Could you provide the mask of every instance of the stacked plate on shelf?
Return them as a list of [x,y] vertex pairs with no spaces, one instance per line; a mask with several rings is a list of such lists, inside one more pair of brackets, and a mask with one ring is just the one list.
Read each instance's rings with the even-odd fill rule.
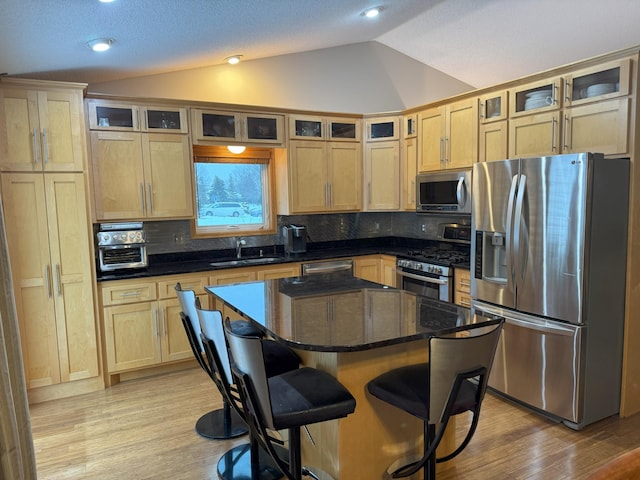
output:
[[586,97],[591,97],[603,95],[614,92],[616,89],[616,83],[601,83],[599,84],[595,84],[588,87],[586,93]]
[[531,92],[525,94],[526,100],[524,106],[524,110],[535,109],[552,105],[553,104],[552,89],[546,89],[544,90],[539,90]]

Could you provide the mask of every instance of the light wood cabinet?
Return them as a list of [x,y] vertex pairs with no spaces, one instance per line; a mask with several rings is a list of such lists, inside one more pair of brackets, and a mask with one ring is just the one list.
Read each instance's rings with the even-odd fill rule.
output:
[[364,256],[354,257],[354,276],[374,282],[394,287],[396,286],[396,257],[387,255],[372,255]]
[[416,137],[402,139],[401,150],[401,174],[402,178],[401,187],[401,209],[411,211],[416,211],[416,178],[417,172],[418,142]]
[[509,126],[508,149],[510,158],[536,156],[554,154],[560,153],[560,123],[559,121],[560,113],[557,111],[525,116],[509,120]]
[[388,141],[366,143],[364,161],[366,193],[365,209],[370,211],[391,210],[398,210],[400,206],[400,147],[398,139]]
[[418,168],[419,172],[448,169],[467,168],[478,160],[478,103],[476,99],[467,99],[418,113]]
[[341,211],[359,211],[362,206],[362,161],[361,144],[354,142],[324,142],[295,140],[289,142],[288,176],[290,200],[290,213],[317,213]]
[[481,162],[506,159],[508,158],[508,125],[506,120],[488,123],[482,123],[479,128],[479,154],[478,161]]
[[146,132],[187,134],[189,132],[187,114],[187,109],[180,107],[139,104],[132,104],[120,103],[108,100],[94,99],[87,99],[86,106],[90,130],[119,131],[141,131]]
[[303,115],[289,115],[289,140],[307,140],[330,141],[361,142],[361,121],[356,118],[350,118]]
[[458,268],[454,268],[454,275],[455,286],[454,293],[454,303],[461,306],[469,308],[471,306],[470,285],[470,272],[468,269]]
[[284,115],[277,114],[211,110],[193,108],[191,112],[192,116],[192,134],[194,144],[220,144],[227,145],[231,142],[270,145],[284,145]]
[[630,99],[625,97],[565,109],[563,113],[563,131],[562,152],[567,153],[588,151],[609,154],[622,154],[628,152],[629,136],[629,107]]
[[479,104],[479,119],[481,124],[489,123],[499,121],[506,120],[508,115],[508,106],[507,102],[508,98],[508,93],[505,89],[480,96],[478,100]]
[[192,217],[193,212],[192,178],[188,136],[150,133],[93,131],[91,135],[92,168],[96,218],[100,220],[152,219]]
[[2,193],[15,299],[20,329],[25,377],[29,389],[97,377],[99,373],[96,325],[94,311],[90,248],[83,174],[60,173],[54,174],[16,173],[2,175]]
[[0,85],[0,170],[19,172],[79,172],[83,170],[86,147],[85,140],[83,104],[82,103],[83,85],[8,79],[2,79]]
[[561,89],[562,83],[562,77],[556,77],[548,79],[541,80],[509,89],[508,93],[509,103],[509,119],[513,118],[535,114],[540,114],[557,110],[563,106]]
[[193,354],[180,317],[181,308],[174,289],[175,283],[180,282],[184,289],[194,289],[204,308],[209,306],[208,296],[204,291],[204,287],[209,282],[206,275],[195,274],[191,275],[164,277],[160,279],[124,280],[103,283],[101,287],[107,368],[110,375],[119,373],[193,358]]
[[576,106],[591,102],[604,100],[629,95],[631,84],[631,58],[625,58],[574,71],[564,76],[564,106]]
[[393,140],[398,140],[400,137],[400,116],[388,116],[386,117],[382,117],[370,118],[365,121],[366,136],[365,141],[368,142],[385,142]]

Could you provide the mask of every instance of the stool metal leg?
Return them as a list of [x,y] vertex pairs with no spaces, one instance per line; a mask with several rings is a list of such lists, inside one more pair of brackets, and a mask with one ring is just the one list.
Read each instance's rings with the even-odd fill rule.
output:
[[283,475],[273,461],[270,456],[264,449],[260,448],[257,442],[252,440],[250,443],[246,443],[235,447],[226,452],[219,460],[217,466],[217,472],[219,480],[243,480],[247,479],[266,480],[277,480],[283,478]]

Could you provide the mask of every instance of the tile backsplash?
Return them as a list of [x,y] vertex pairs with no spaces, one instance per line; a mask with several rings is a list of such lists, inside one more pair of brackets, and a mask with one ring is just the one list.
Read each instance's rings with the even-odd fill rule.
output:
[[[282,225],[293,224],[306,225],[310,243],[319,242],[393,236],[436,240],[438,223],[462,223],[462,218],[418,214],[411,212],[363,212],[359,213],[278,216],[278,229],[275,235],[241,236],[247,243],[247,247],[258,247],[284,244],[281,229]],[[190,235],[190,222],[186,220],[145,222],[144,227],[147,238],[147,251],[149,255],[170,253],[203,251],[234,248],[236,237],[192,239]]]

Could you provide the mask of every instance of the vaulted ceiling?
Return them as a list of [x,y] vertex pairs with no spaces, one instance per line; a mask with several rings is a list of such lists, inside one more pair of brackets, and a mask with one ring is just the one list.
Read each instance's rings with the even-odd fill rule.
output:
[[[97,0],[2,0],[0,22],[0,73],[37,78],[86,82],[100,82],[221,64],[227,56],[240,53],[245,61],[370,41],[376,41],[475,87],[484,87],[615,50],[640,45],[640,5],[637,0],[216,0],[115,0],[111,3],[101,3]],[[99,54],[90,50],[85,43],[97,37],[113,38],[114,44],[110,51]],[[371,20],[361,15],[365,9],[374,5],[382,7],[381,15]]]

